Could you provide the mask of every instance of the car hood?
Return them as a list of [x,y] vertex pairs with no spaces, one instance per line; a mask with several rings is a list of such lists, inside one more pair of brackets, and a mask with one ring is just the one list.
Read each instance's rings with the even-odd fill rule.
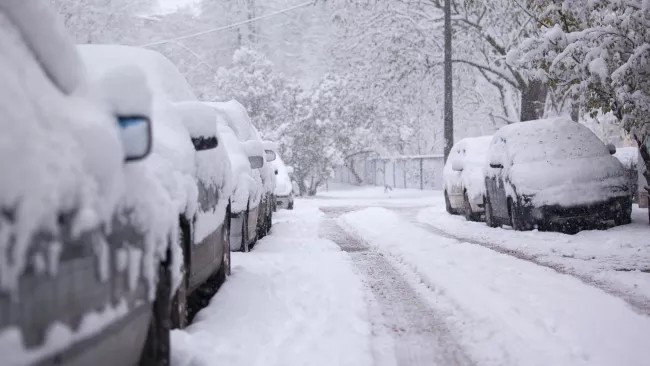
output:
[[566,205],[583,204],[600,201],[612,197],[624,196],[629,194],[629,183],[626,178],[624,169],[620,162],[610,155],[600,157],[564,160],[554,161],[544,161],[514,165],[510,170],[509,177],[511,183],[519,195],[533,196],[533,202],[538,205],[555,204]]

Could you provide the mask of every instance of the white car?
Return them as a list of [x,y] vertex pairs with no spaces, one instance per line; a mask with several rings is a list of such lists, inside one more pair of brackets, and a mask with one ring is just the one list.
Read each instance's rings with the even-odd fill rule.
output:
[[293,172],[293,167],[286,166],[279,154],[273,164],[275,168],[276,182],[274,193],[275,197],[275,209],[282,208],[290,210],[293,210],[294,205],[293,186],[292,181],[290,176]]
[[588,128],[567,118],[557,118],[517,123],[503,127],[494,135],[488,153],[485,168],[485,221],[488,226],[510,225],[516,230],[530,230],[536,227],[547,229],[557,227],[563,231],[575,232],[585,225],[599,225],[607,221],[612,221],[619,225],[631,222],[632,200],[629,180],[621,163],[613,155],[617,150],[611,145],[607,146]]
[[250,124],[250,120],[246,112],[239,103],[232,101],[230,102],[205,102],[204,104],[210,107],[217,112],[217,124],[220,135],[224,142],[231,164],[234,187],[234,191],[231,198],[231,221],[232,229],[230,233],[231,250],[248,252],[257,241],[260,231],[260,210],[264,210],[261,205],[265,192],[262,170],[266,164],[263,143],[253,135],[251,139],[244,133],[246,124]]
[[459,141],[452,147],[443,171],[443,181],[446,210],[451,214],[463,213],[468,220],[478,221],[484,210],[483,199],[485,189],[483,169],[492,136],[481,136],[483,137],[466,138]]
[[229,170],[223,165],[228,163],[224,151],[218,149],[218,138],[214,112],[197,101],[188,83],[172,62],[158,52],[135,47],[112,45],[80,45],[78,48],[92,76],[98,77],[119,66],[136,66],[145,70],[147,83],[153,92],[153,111],[152,115],[154,144],[149,163],[155,167],[156,177],[162,182],[176,206],[174,212],[178,229],[173,237],[175,286],[176,290],[172,305],[171,320],[173,328],[182,328],[189,322],[197,310],[189,306],[193,295],[200,296],[205,291],[197,291],[203,284],[212,289],[222,283],[230,272],[229,214],[231,189]]

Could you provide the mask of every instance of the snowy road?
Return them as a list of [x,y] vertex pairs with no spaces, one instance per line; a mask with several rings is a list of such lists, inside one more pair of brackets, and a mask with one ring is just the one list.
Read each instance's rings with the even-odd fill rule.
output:
[[[432,218],[450,220],[435,213],[438,198],[411,191],[384,193],[376,189],[330,194],[326,197],[296,201],[296,211],[279,211],[272,234],[259,242],[250,254],[236,253],[233,257],[233,275],[188,329],[173,333],[173,366],[242,365],[378,365],[497,365],[501,366],[584,365],[608,366],[613,365],[647,366],[650,344],[650,318],[618,297],[570,276],[526,260],[478,245],[457,240],[445,230],[461,226],[427,227],[421,221]],[[617,258],[619,264],[643,266],[624,251]],[[578,243],[571,247],[579,255],[594,249],[583,249]],[[603,265],[608,264],[603,254],[598,259]],[[627,231],[637,236],[635,227]],[[546,235],[543,239],[549,241],[554,237]]]

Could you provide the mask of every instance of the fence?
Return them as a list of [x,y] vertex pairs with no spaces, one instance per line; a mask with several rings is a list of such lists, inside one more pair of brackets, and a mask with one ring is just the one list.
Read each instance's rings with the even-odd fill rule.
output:
[[388,186],[394,188],[429,189],[442,189],[442,173],[444,165],[444,157],[440,155],[423,155],[418,156],[376,157],[358,157],[351,162],[352,169],[345,166],[338,166],[331,182],[361,185]]

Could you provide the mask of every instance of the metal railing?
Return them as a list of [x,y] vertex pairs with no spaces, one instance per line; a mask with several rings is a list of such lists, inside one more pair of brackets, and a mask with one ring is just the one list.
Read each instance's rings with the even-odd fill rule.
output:
[[350,159],[347,164],[336,168],[334,176],[331,181],[337,183],[345,183],[355,185],[370,185],[394,188],[427,189],[442,189],[442,173],[444,166],[444,157],[440,155],[414,155],[410,156],[375,157],[363,156]]

